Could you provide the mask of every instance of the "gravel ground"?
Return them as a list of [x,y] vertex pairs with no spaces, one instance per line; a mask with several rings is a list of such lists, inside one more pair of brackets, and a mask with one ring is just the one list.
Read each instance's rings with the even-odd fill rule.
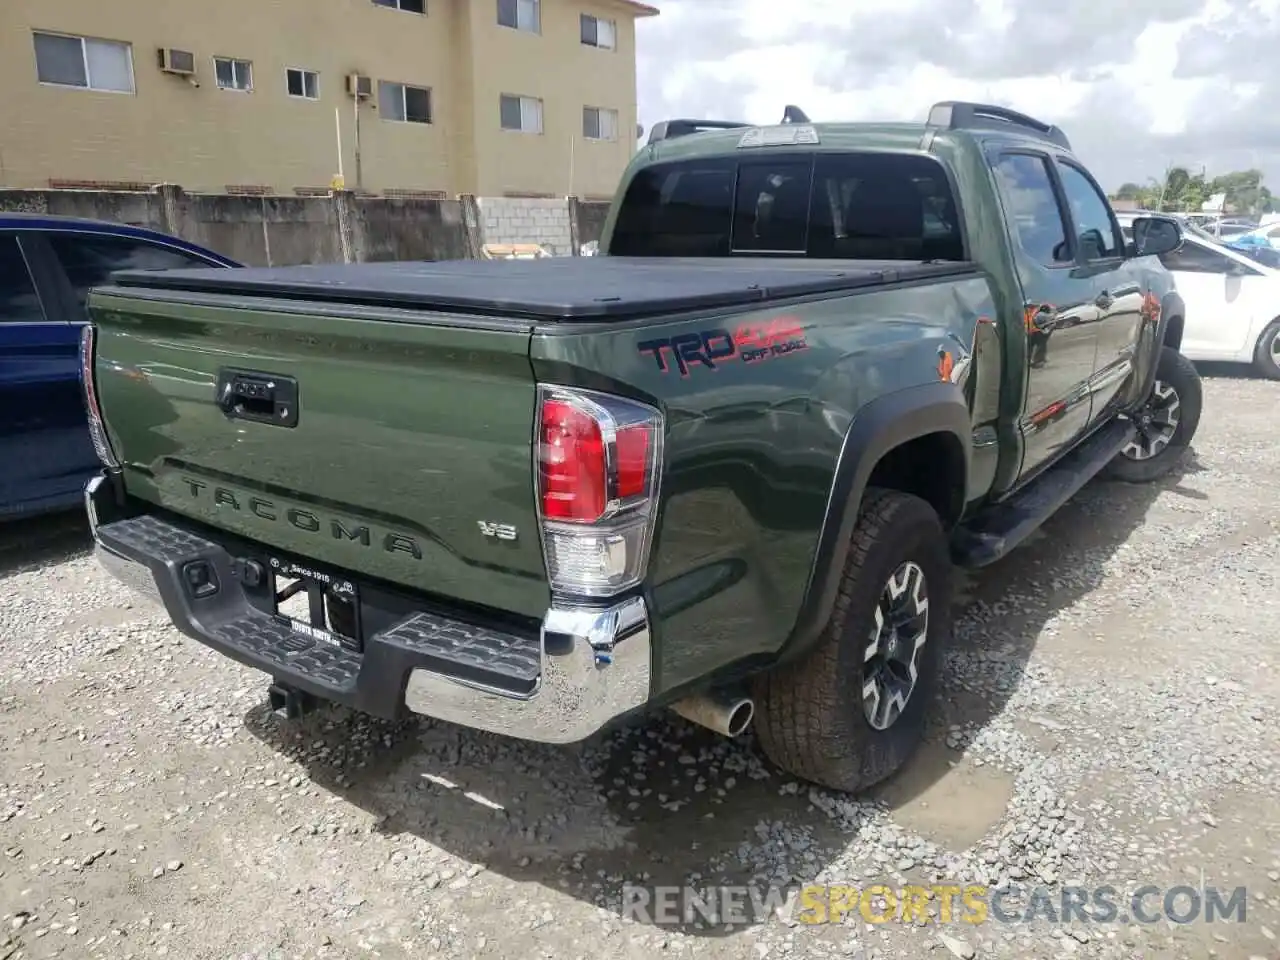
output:
[[[944,693],[927,743],[909,769],[870,796],[853,799],[800,785],[764,764],[749,737],[727,742],[675,718],[659,717],[573,750],[525,744],[425,721],[393,726],[337,710],[286,725],[265,711],[265,678],[179,637],[161,615],[107,579],[88,558],[85,529],[75,520],[16,525],[0,535],[0,960],[41,957],[309,958],[918,957],[1280,957],[1280,682],[1275,671],[1280,640],[1280,515],[1274,493],[1280,460],[1274,425],[1280,385],[1219,374],[1206,380],[1206,409],[1198,441],[1181,477],[1149,488],[1094,482],[1015,556],[965,583]],[[807,925],[787,911],[736,926],[661,927],[625,916],[621,891],[626,881],[647,884],[984,882],[1016,888],[1113,885],[1124,897],[1139,885],[1249,888],[1245,923],[1045,922],[966,924],[869,924],[855,912],[841,924]]]

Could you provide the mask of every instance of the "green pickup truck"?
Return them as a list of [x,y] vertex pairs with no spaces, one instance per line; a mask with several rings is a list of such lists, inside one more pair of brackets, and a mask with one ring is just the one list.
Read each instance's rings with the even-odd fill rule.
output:
[[1148,481],[1172,470],[1198,427],[1202,388],[1179,348],[1185,309],[1156,256],[1182,243],[1173,220],[1140,218],[1127,245],[1104,195],[1057,128],[999,107],[947,101],[920,123],[814,123],[793,107],[777,126],[674,120],[658,125],[625,172],[596,257],[120,273],[92,293],[82,358],[87,407],[104,468],[85,493],[100,560],[113,573],[159,600],[182,633],[270,676],[269,702],[286,717],[332,702],[385,718],[419,714],[527,740],[572,744],[647,708],[668,708],[729,737],[753,725],[766,755],[794,776],[856,792],[894,772],[918,744],[952,629],[952,566],[982,567],[1005,555],[1097,473]]

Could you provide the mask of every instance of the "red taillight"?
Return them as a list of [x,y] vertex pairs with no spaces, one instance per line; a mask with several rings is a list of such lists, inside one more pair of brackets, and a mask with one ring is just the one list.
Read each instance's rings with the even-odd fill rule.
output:
[[619,429],[616,437],[617,485],[619,498],[623,499],[643,495],[645,491],[650,428],[646,423]]
[[95,340],[94,329],[91,325],[86,324],[81,331],[80,339],[79,360],[82,388],[88,416],[95,418],[99,416],[93,373],[93,361]]
[[644,495],[648,479],[651,423],[647,422],[611,427],[615,438],[612,472],[606,447],[605,426],[598,417],[571,400],[549,397],[542,403],[539,460],[539,487],[542,512],[545,519],[590,523],[601,519],[607,511],[611,500],[624,501]]
[[663,417],[655,407],[610,395],[564,387],[539,387],[538,431],[535,455],[537,490],[544,554],[552,590],[559,595],[579,597],[609,597],[643,581],[656,514],[656,502],[662,457]]
[[102,418],[99,400],[97,395],[94,365],[96,340],[95,329],[91,324],[86,324],[82,329],[80,340],[80,367],[82,387],[90,438],[97,454],[104,466],[113,469],[119,469],[119,462],[112,451]]
[[608,501],[605,447],[601,425],[591,415],[565,400],[550,398],[543,403],[540,442],[540,491],[543,516],[548,519],[592,523],[604,514]]

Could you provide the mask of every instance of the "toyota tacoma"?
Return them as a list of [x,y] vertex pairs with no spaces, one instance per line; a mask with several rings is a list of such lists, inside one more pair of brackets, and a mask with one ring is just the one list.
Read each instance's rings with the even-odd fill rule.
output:
[[997,106],[946,101],[919,123],[816,123],[792,107],[778,125],[676,120],[660,123],[626,169],[594,257],[121,272],[93,291],[82,349],[86,402],[103,468],[85,494],[101,563],[160,602],[183,634],[268,675],[271,706],[290,717],[328,701],[389,719],[415,713],[513,737],[572,744],[645,709],[667,708],[729,736],[753,725],[766,756],[794,776],[855,792],[895,772],[918,744],[952,630],[952,569],[985,566],[1006,555],[1096,474],[1149,482],[1173,470],[1197,429],[1202,388],[1179,348],[1186,311],[1158,257],[1182,243],[1172,219],[1139,217],[1127,242],[1104,195],[1059,128]]

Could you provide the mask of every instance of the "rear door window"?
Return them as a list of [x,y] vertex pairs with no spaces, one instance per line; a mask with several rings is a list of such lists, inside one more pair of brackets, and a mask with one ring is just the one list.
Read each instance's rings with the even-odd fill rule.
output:
[[47,235],[51,247],[67,276],[79,307],[84,309],[89,289],[106,283],[113,271],[129,269],[162,269],[204,267],[214,266],[209,261],[173,248],[133,238],[52,232]]
[[877,153],[789,153],[766,156],[683,161],[652,166],[637,173],[623,197],[609,251],[611,255],[661,257],[786,256],[871,260],[962,260],[965,254],[959,213],[944,169],[932,158],[911,154]]
[[44,322],[46,319],[37,290],[16,237],[11,234],[0,234],[0,324]]

